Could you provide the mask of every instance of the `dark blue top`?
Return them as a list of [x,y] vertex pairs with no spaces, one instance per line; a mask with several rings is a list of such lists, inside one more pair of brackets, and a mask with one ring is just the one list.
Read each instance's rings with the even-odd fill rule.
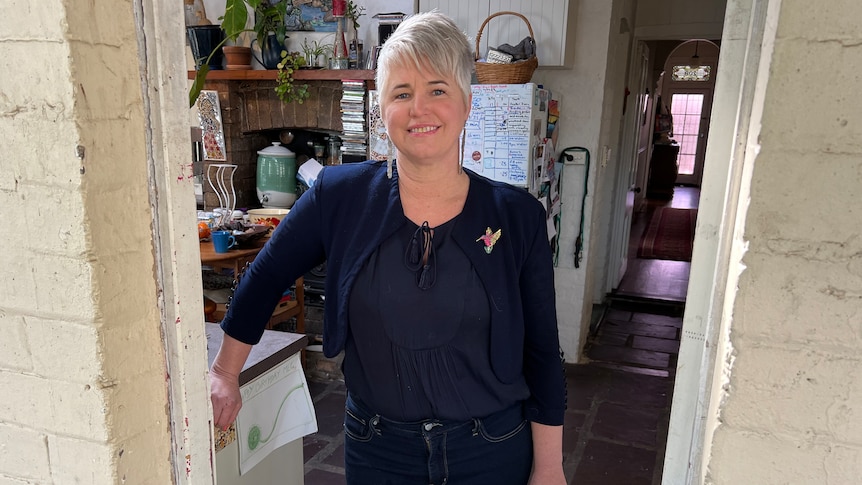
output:
[[[484,289],[490,312],[490,368],[499,381],[509,384],[524,378],[531,393],[524,403],[525,414],[529,420],[548,425],[562,425],[565,408],[565,383],[560,355],[555,303],[552,255],[548,240],[546,214],[540,202],[523,189],[490,180],[466,169],[471,184],[463,210],[454,222],[450,237],[470,262]],[[362,162],[322,168],[313,187],[300,197],[256,258],[238,285],[221,326],[228,336],[249,344],[258,343],[266,324],[283,293],[299,277],[325,260],[327,264],[323,339],[324,355],[333,357],[345,349],[349,325],[349,303],[359,272],[376,249],[403,225],[404,217],[398,186],[397,167],[392,179],[387,178],[385,162]],[[490,249],[481,238],[488,231],[501,231],[501,236]]]
[[405,253],[418,226],[405,218],[404,224],[371,255],[358,274],[349,303],[349,326],[343,367],[346,383],[351,393],[376,412],[390,419],[402,421],[414,421],[431,418],[461,420],[490,415],[528,398],[529,390],[523,377],[508,383],[501,382],[493,373],[490,360],[490,309],[484,288],[469,260],[451,238],[454,219],[434,229],[432,241],[434,250],[430,264],[435,283],[428,289],[420,289],[418,271],[405,261]]

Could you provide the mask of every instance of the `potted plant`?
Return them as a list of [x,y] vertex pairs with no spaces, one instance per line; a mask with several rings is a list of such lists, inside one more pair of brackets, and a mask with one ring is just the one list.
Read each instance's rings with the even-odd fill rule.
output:
[[286,28],[285,19],[287,15],[287,7],[290,2],[283,0],[234,0],[247,2],[252,7],[255,15],[253,29],[256,34],[256,41],[260,47],[262,60],[258,60],[266,69],[275,69],[280,61],[286,35]]
[[[319,40],[313,40],[309,45],[308,38],[303,40],[301,47],[305,58],[305,67],[312,68],[326,66],[326,58],[330,55],[332,48],[331,44],[326,43]],[[320,61],[320,56],[324,56],[323,64]]]
[[362,43],[358,40],[359,18],[364,15],[365,10],[365,6],[359,5],[352,0],[347,0],[346,6],[345,19],[350,22],[352,29],[352,39],[348,48],[348,66],[352,69],[360,68],[362,63]]
[[355,41],[358,35],[358,29],[360,25],[358,21],[361,16],[363,16],[366,9],[365,6],[356,4],[353,0],[347,0],[346,7],[345,18],[350,21],[353,28],[354,40]]
[[[225,0],[225,12],[221,19],[221,29],[225,32],[225,37],[212,52],[222,52],[219,48],[229,41],[236,42],[240,35],[246,32],[255,33],[257,41],[263,51],[268,44],[271,32],[278,43],[274,57],[277,64],[281,53],[286,32],[285,17],[287,13],[289,1],[277,1],[271,4],[269,0]],[[209,68],[212,53],[198,68],[196,76],[189,93],[189,107],[193,107],[203,87]],[[246,28],[249,6],[255,15],[254,28],[250,29]]]

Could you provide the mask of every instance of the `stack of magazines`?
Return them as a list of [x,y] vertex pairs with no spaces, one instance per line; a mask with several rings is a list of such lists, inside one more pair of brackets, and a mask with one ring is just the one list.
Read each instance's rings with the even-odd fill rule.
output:
[[367,157],[367,138],[365,108],[365,83],[361,80],[343,80],[343,93],[341,101],[342,122],[343,128],[341,151],[345,155],[355,155]]

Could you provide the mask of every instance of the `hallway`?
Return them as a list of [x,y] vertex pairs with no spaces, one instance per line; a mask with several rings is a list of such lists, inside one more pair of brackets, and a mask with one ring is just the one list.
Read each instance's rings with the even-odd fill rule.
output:
[[[564,427],[564,469],[569,483],[580,485],[660,485],[684,304],[690,263],[686,262],[636,258],[640,236],[648,225],[652,211],[659,207],[697,208],[699,189],[687,187],[677,187],[672,201],[649,201],[644,209],[633,218],[629,266],[618,290],[609,296],[607,305],[595,310],[597,323],[586,344],[584,364],[566,364],[568,405]],[[332,485],[344,483],[342,422],[346,392],[342,381],[308,381],[317,414],[319,432],[304,438],[305,483],[309,485]]]
[[[628,268],[617,290],[613,292],[590,334],[584,353],[589,362],[572,367],[569,376],[569,394],[582,392],[590,398],[591,408],[583,415],[584,427],[577,430],[577,448],[583,447],[586,456],[576,453],[566,454],[567,474],[573,484],[632,484],[659,485],[661,481],[684,307],[690,267],[689,261],[637,258],[638,247],[655,211],[661,208],[697,209],[700,192],[698,188],[676,186],[670,201],[647,200],[641,211],[634,214],[628,253]],[[564,446],[571,446],[572,426],[582,415],[571,402],[567,416]],[[590,380],[594,380],[598,388],[589,387]]]

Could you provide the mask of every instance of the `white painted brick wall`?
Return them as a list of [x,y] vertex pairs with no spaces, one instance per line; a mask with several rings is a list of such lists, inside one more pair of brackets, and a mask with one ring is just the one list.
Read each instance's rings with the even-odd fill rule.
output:
[[[53,484],[113,484],[122,483],[122,477],[114,477],[111,462],[113,451],[111,447],[103,443],[96,443],[54,435],[50,435],[48,440]],[[155,474],[157,470],[154,463],[153,473]]]
[[41,483],[50,483],[50,472],[47,436],[43,433],[15,426],[0,424],[0,455],[4,464],[0,480],[3,484],[2,473]]
[[[146,130],[133,11],[131,2],[45,1],[8,0],[0,20],[2,91],[0,100],[0,202],[4,219],[16,224],[14,244],[6,244],[0,254],[0,330],[0,485],[59,484],[170,483],[172,475],[164,348],[161,341],[147,173]],[[83,161],[76,156],[79,144],[86,149]]]
[[744,237],[749,243],[734,309],[731,336],[735,355],[726,396],[708,465],[710,484],[754,483],[761,484],[804,483],[831,485],[857,483],[862,475],[862,347],[862,224],[862,141],[862,106],[858,94],[862,56],[862,35],[856,19],[862,18],[862,3],[842,1],[814,11],[808,2],[783,0],[759,140],[761,150],[755,161]]
[[7,315],[0,308],[0,329],[3,329],[4,336],[0,341],[0,369],[4,369],[8,371],[31,371],[33,367],[32,359],[26,331],[24,318],[20,316]]

